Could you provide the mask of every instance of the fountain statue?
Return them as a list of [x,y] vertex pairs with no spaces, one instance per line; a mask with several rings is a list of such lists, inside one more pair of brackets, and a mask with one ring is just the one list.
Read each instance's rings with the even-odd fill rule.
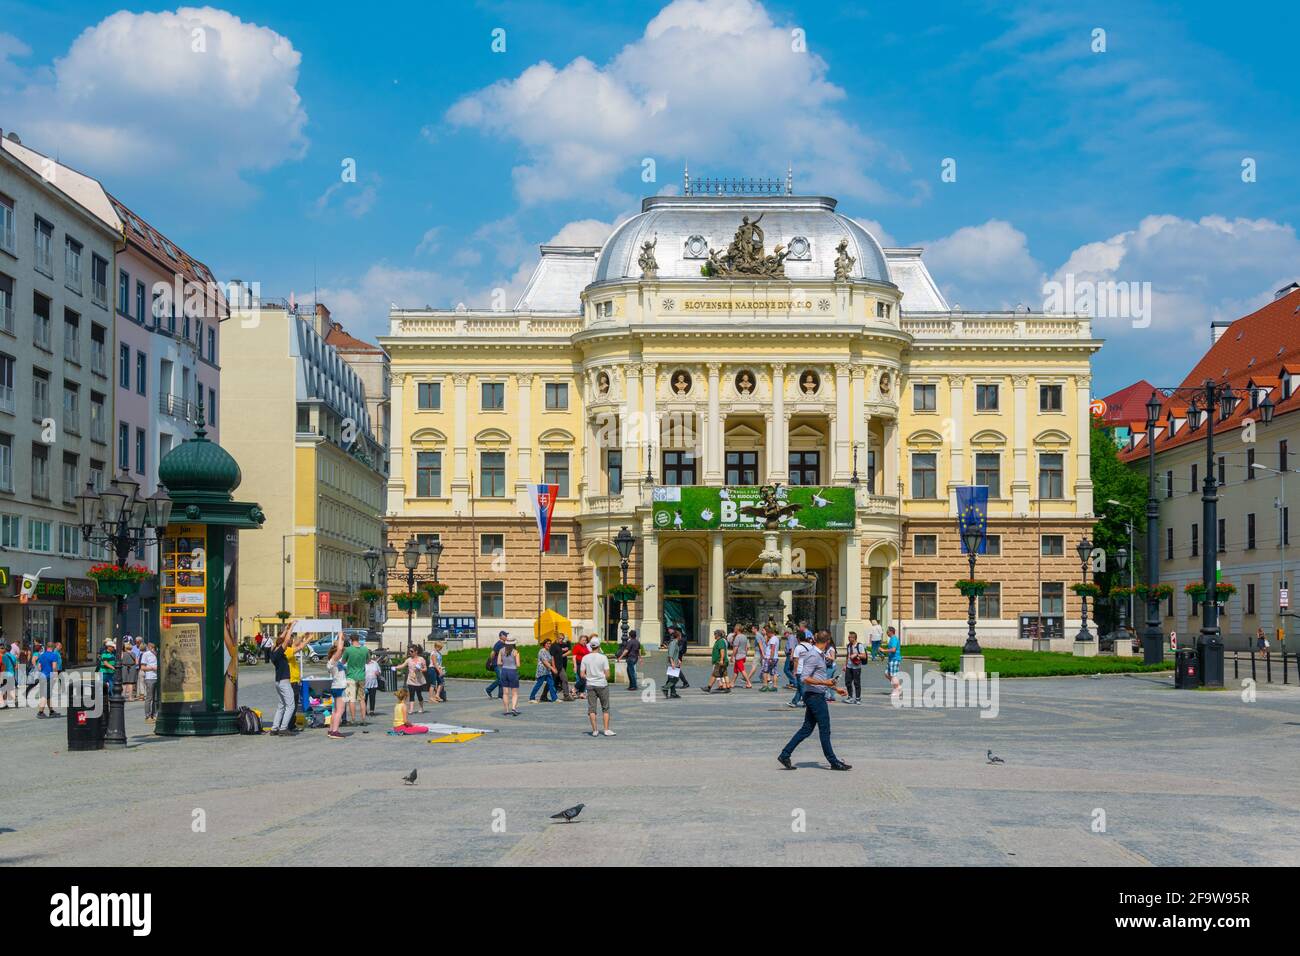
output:
[[759,503],[740,507],[740,513],[761,520],[764,533],[764,547],[759,556],[761,572],[742,571],[730,575],[728,583],[735,591],[758,595],[760,624],[767,623],[779,628],[785,617],[785,607],[782,595],[786,592],[798,593],[812,587],[816,580],[808,573],[781,573],[781,552],[777,543],[777,534],[785,520],[801,510],[802,505],[788,502],[782,494],[778,483],[759,487]]

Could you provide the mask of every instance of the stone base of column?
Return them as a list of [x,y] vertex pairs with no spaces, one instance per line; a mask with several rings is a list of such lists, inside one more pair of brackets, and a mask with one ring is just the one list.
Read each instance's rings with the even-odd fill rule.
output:
[[1076,640],[1073,645],[1073,656],[1090,657],[1099,655],[1098,641],[1094,640],[1084,641],[1080,640]]
[[985,677],[985,660],[983,654],[961,654],[957,676],[964,679],[981,679]]

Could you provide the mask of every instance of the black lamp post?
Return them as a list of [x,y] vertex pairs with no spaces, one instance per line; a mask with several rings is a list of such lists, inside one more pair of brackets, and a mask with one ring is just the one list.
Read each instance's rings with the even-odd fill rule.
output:
[[[100,492],[88,481],[84,492],[77,497],[81,529],[85,541],[111,548],[117,565],[125,567],[132,552],[159,542],[169,521],[173,503],[162,483],[150,498],[139,498],[139,484],[124,474],[113,480],[108,488]],[[125,747],[127,743],[121,679],[122,637],[128,594],[117,594],[115,630],[116,669],[111,692],[108,696],[108,720],[105,731],[105,745]]]
[[[976,595],[973,589],[968,592],[968,636],[962,651],[963,655],[982,655],[982,650],[976,638]],[[962,534],[963,543],[967,552],[969,564],[969,580],[974,581],[978,549],[983,536],[979,527],[968,524]]]
[[[1118,568],[1122,573],[1128,565],[1129,554],[1127,549],[1121,546],[1116,553],[1115,561]],[[1120,631],[1126,631],[1127,623],[1127,609],[1128,603],[1126,600],[1119,603]],[[1116,651],[1118,654],[1118,647]]]
[[[440,539],[436,537],[425,549],[428,556],[434,584],[438,584],[438,568],[441,555],[443,551],[443,546]],[[431,593],[431,634],[436,638],[440,606],[439,588],[435,588]]]
[[[421,549],[417,540],[411,535],[401,553],[402,562],[406,570],[406,592],[408,596],[414,594],[416,571],[419,565],[421,554]],[[408,617],[408,653],[413,644],[413,625],[414,605],[408,603],[407,611]]]
[[[613,542],[620,556],[621,576],[621,582],[625,587],[628,583],[629,559],[635,545],[635,538],[630,532],[627,526],[621,526],[620,530],[615,537]],[[620,596],[620,628],[622,643],[626,643],[628,631],[628,625],[627,594],[625,589]]]
[[[1080,540],[1075,550],[1079,556],[1081,564],[1082,580],[1084,584],[1088,584],[1088,575],[1089,561],[1093,546],[1086,536]],[[1076,637],[1076,641],[1083,642],[1089,642],[1093,639],[1088,627],[1088,609],[1086,593],[1081,593],[1081,627]]]

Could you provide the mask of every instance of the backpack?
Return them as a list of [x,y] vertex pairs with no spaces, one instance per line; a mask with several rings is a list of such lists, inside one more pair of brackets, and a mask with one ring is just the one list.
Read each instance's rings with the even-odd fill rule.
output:
[[238,714],[238,730],[241,735],[259,735],[263,732],[260,716],[250,708],[246,706],[240,706]]

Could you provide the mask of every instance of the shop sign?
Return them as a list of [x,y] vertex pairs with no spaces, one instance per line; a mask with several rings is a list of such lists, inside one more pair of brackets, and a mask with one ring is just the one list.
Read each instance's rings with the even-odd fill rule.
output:
[[68,602],[85,603],[93,603],[96,599],[96,590],[94,582],[88,579],[68,578],[66,582],[66,598]]

